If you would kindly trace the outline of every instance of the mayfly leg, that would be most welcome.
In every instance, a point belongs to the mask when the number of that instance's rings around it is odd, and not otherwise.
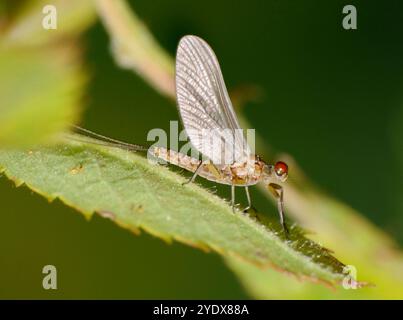
[[[201,159],[196,169],[191,178],[187,181],[181,184],[184,185],[185,185],[194,181],[197,176],[199,172],[202,167],[203,162]]]
[[[272,183],[270,185],[269,183],[269,188],[272,193],[277,200],[278,210],[280,217],[280,222],[286,234],[289,234],[289,232],[285,222],[284,215],[284,210],[283,189],[280,185]]]
[[[245,186],[245,190],[248,203],[248,206],[244,209],[244,213],[245,212],[252,208],[251,199],[249,192],[248,186]]]
[[[231,204],[232,210],[235,214],[235,186],[233,183],[231,186]]]

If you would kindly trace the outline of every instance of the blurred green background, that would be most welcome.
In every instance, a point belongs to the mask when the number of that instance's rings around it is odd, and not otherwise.
[[[230,90],[242,85],[258,85],[264,94],[258,101],[247,103],[244,112],[259,134],[276,149],[291,154],[309,177],[324,190],[356,209],[397,240],[399,244],[403,244],[402,186],[403,170],[403,41],[403,3],[398,1],[335,1],[331,3],[322,1],[188,1],[138,0],[129,2],[161,44],[173,55],[180,37],[186,34],[196,34],[207,40],[219,58],[227,86]],[[248,298],[241,285],[217,254],[208,254],[176,243],[169,245],[148,235],[136,236],[95,215],[90,222],[58,201],[50,204],[24,187],[17,190],[8,179],[0,178],[1,211],[0,218],[0,298]],[[168,129],[170,120],[178,120],[178,114],[171,101],[159,94],[139,77],[116,66],[109,49],[109,37],[98,20],[79,38],[90,78],[85,96],[82,126],[103,134],[135,143],[145,143],[147,132],[156,127]],[[58,291],[42,290],[42,266],[53,263],[58,269]],[[347,31],[342,28],[342,7],[347,4],[355,4],[358,12],[358,30]],[[3,13],[12,16],[20,4],[3,3]],[[252,193],[257,207],[268,205],[254,187]],[[220,188],[222,194],[228,196],[229,190]]]

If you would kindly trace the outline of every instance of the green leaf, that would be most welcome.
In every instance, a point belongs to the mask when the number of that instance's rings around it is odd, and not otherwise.
[[[182,185],[186,178],[165,167],[149,163],[145,157],[125,151],[88,143],[91,139],[81,136],[76,135],[67,137],[55,145],[28,150],[0,150],[0,170],[18,185],[25,183],[29,188],[51,200],[57,198],[90,217],[94,212],[112,220],[119,225],[136,232],[142,229],[167,241],[176,240],[206,250],[213,250],[223,255],[263,269],[271,267],[302,278],[334,285],[340,283],[344,276],[342,272],[343,264],[331,256],[328,251],[303,236],[300,230],[293,226],[289,240],[285,239],[277,220],[271,220],[260,214],[260,221],[239,212],[233,213],[227,202],[196,184]]]

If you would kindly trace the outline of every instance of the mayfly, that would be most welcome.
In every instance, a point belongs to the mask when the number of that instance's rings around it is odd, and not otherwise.
[[[192,145],[204,156],[203,160],[162,147],[156,146],[148,148],[123,142],[103,136],[79,127],[74,127],[79,131],[102,140],[101,144],[137,151],[148,151],[152,156],[185,169],[193,173],[192,177],[185,183],[193,182],[197,176],[219,183],[231,185],[231,205],[235,212],[235,187],[245,187],[248,206],[243,210],[248,211],[252,206],[248,187],[263,182],[271,192],[277,200],[280,221],[285,231],[288,232],[284,217],[283,189],[277,182],[284,182],[288,175],[288,166],[283,162],[279,161],[273,165],[265,163],[260,157],[252,153],[240,127],[227,91],[218,61],[213,51],[205,41],[196,36],[188,35],[181,39],[177,49],[175,74],[176,96],[177,103],[184,127]]]

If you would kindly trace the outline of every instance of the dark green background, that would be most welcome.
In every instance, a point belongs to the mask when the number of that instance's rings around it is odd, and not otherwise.
[[[261,135],[273,146],[292,155],[312,179],[326,191],[349,204],[403,243],[402,187],[403,169],[402,127],[403,119],[403,3],[399,1],[203,1],[144,1],[132,1],[133,7],[165,48],[173,55],[179,38],[186,34],[196,34],[207,40],[218,55],[228,88],[249,84],[259,85],[265,94],[259,102],[249,103],[245,109],[247,117]],[[26,188],[17,189],[3,177],[0,181],[1,209],[0,228],[0,298],[247,298],[235,277],[215,254],[206,254],[179,244],[168,245],[148,235],[135,236],[98,216],[89,221],[57,201],[51,204]],[[136,143],[145,143],[148,130],[157,127],[169,129],[169,120],[179,119],[173,103],[157,93],[135,74],[117,68],[109,52],[109,40],[101,24],[97,23],[83,37],[87,65],[92,75],[87,97],[87,107],[83,122],[84,126],[104,134]],[[48,263],[58,267],[58,291],[43,291],[41,268]],[[341,27],[342,9],[345,4],[355,4],[358,11],[358,30],[346,31]],[[255,188],[251,196],[259,197]],[[257,205],[266,205],[261,199]]]

